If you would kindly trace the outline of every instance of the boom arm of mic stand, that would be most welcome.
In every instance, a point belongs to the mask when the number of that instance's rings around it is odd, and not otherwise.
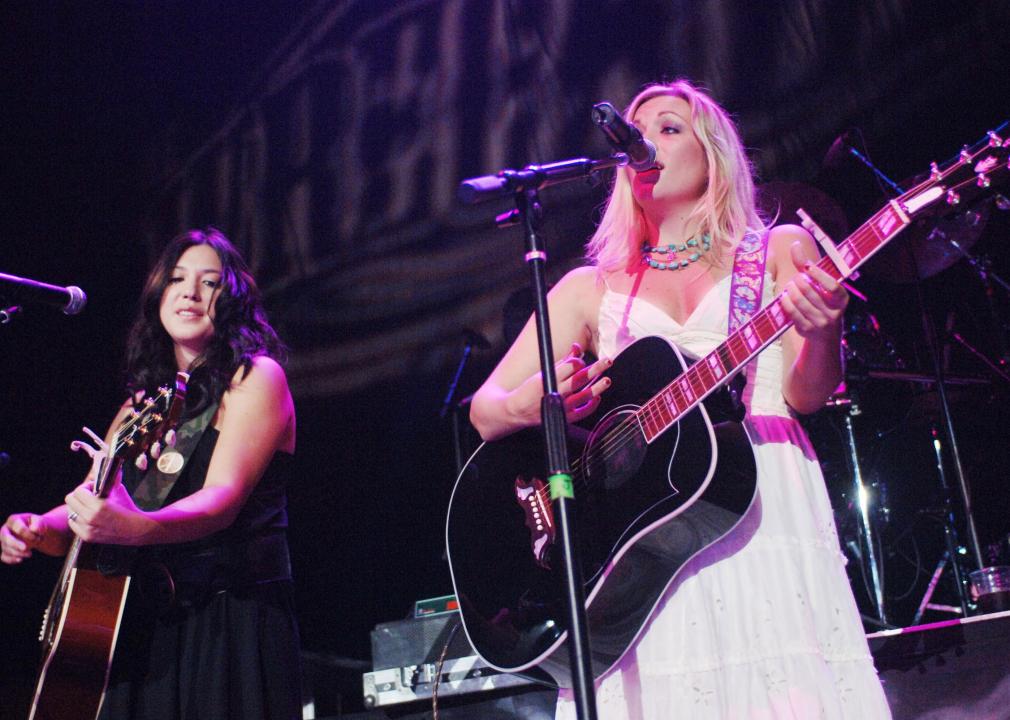
[[[457,193],[459,200],[465,204],[474,204],[498,198],[513,197],[528,190],[537,190],[578,179],[591,177],[596,172],[627,164],[629,158],[623,153],[616,153],[599,159],[575,158],[542,165],[531,165],[519,170],[505,169],[497,174],[466,179],[460,183]]]

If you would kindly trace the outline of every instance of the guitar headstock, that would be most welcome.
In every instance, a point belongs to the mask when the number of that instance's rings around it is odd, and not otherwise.
[[[1004,121],[996,130],[989,131],[984,139],[972,146],[965,146],[954,160],[941,169],[935,162],[931,165],[929,177],[902,195],[897,201],[910,218],[930,210],[940,212],[952,212],[967,206],[980,197],[992,192],[992,187],[1010,173],[1010,139],[1005,138],[1009,123]]]
[[[166,433],[176,427],[183,411],[189,374],[184,372],[179,372],[176,377],[174,389],[163,385],[154,396],[145,398],[142,402],[142,407],[132,410],[123,421],[117,430],[110,448],[110,460],[132,460],[148,450],[154,443],[162,440]]]

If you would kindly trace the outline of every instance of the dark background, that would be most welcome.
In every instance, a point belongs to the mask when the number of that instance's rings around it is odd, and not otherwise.
[[[462,378],[458,398],[474,390],[502,350],[501,311],[505,298],[524,283],[520,238],[491,228],[493,210],[462,208],[438,199],[462,177],[605,149],[588,121],[588,105],[604,98],[622,106],[643,82],[686,74],[705,84],[737,117],[762,181],[788,182],[793,194],[816,187],[829,197],[816,209],[837,241],[884,203],[888,193],[852,155],[828,151],[841,132],[895,181],[905,182],[1007,117],[1007,11],[999,1],[964,4],[784,2],[768,9],[741,9],[733,3],[525,2],[312,3],[307,0],[191,3],[42,1],[7,4],[0,102],[0,271],[87,290],[88,306],[78,318],[33,305],[0,330],[0,448],[11,460],[0,472],[0,513],[51,508],[82,478],[88,463],[66,449],[84,424],[102,433],[120,399],[121,346],[150,258],[173,234],[190,226],[217,224],[254,259],[271,315],[293,347],[291,374],[299,418],[299,478],[290,491],[292,547],[304,648],[335,658],[369,660],[369,631],[375,624],[407,616],[415,600],[452,592],[442,552],[442,523],[455,472],[450,423],[438,416],[468,326],[486,335],[493,348],[477,351]],[[856,285],[870,302],[853,301],[849,319],[850,393],[863,411],[854,419],[863,471],[877,492],[892,620],[908,625],[942,552],[938,512],[944,502],[930,435],[943,419],[930,385],[864,377],[871,371],[932,374],[923,316],[940,327],[948,373],[989,383],[953,386],[950,396],[965,475],[971,480],[983,544],[999,544],[1010,529],[1005,384],[944,330],[956,332],[991,360],[1005,356],[1007,294],[996,283],[991,295],[966,261],[937,261],[943,243],[920,254],[931,275],[918,287],[900,272],[908,263],[897,254],[872,262]],[[35,661],[34,635],[60,563],[43,557],[0,573],[5,688],[31,683]],[[457,47],[453,134],[428,136],[444,112],[394,97],[358,118],[347,68],[367,67],[365,87],[381,101],[396,83],[398,44],[412,27],[422,48],[404,65],[423,78],[431,55]],[[209,201],[223,185],[243,186],[239,175],[214,175],[211,156],[256,123],[253,107],[265,117],[266,190],[254,200],[256,222],[235,204]],[[582,186],[545,193],[554,276],[576,262],[603,190]],[[824,410],[808,420],[838,512],[843,544],[856,541],[839,410]],[[1004,278],[1010,276],[1007,213],[986,205],[978,229],[943,225]],[[419,144],[427,148],[412,171],[416,201],[397,212],[395,161]],[[345,710],[360,702],[358,673],[332,671]],[[278,84],[278,68],[302,51],[314,53],[309,71]],[[341,154],[355,126],[362,175],[349,177]],[[450,39],[438,33],[455,7],[463,15],[462,32]],[[853,586],[864,612],[873,613],[852,555]],[[289,192],[303,182],[312,189],[309,211]],[[312,138],[299,156],[300,118],[311,120]],[[496,131],[499,110],[514,109],[519,119]],[[340,73],[330,72],[325,53],[344,54]],[[952,588],[941,582],[936,599],[957,604]],[[951,457],[944,457],[947,480],[956,481]],[[424,170],[437,164],[450,171],[432,178]]]

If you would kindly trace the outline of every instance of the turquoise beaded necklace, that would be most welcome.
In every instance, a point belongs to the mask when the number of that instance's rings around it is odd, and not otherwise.
[[[646,242],[642,243],[642,262],[653,268],[661,270],[675,270],[687,267],[691,263],[698,261],[702,255],[711,249],[711,239],[710,234],[706,233],[701,236],[700,241],[697,236],[691,238],[681,245],[671,244],[653,247]],[[664,262],[656,261],[650,253],[665,255],[669,258]],[[677,252],[687,252],[691,251],[684,260],[676,258]]]

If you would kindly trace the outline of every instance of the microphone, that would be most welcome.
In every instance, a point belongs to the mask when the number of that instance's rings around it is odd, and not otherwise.
[[[644,138],[638,129],[624,120],[611,103],[603,102],[593,106],[592,113],[593,122],[600,128],[614,149],[628,155],[628,166],[637,171],[641,171],[654,166],[656,159],[656,148],[651,142]]]
[[[853,153],[854,147],[853,138],[854,134],[854,130],[847,130],[840,135],[837,136],[823,158],[822,163],[822,167],[827,168],[834,168],[840,166],[848,155],[858,156],[858,153]]]
[[[58,307],[67,315],[76,315],[83,310],[87,299],[85,293],[77,286],[60,287],[11,275],[0,273],[0,296],[19,302],[38,303]]]

